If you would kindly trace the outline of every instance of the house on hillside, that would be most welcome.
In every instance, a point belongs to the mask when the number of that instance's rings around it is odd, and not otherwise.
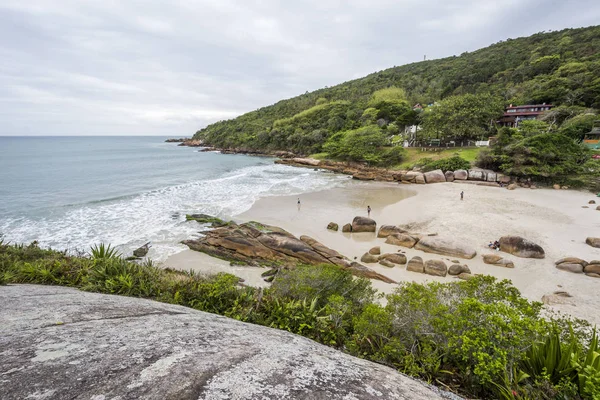
[[[584,136],[583,143],[589,148],[596,150],[600,150],[600,119],[594,122],[592,130]]]
[[[519,122],[526,120],[536,119],[544,112],[550,110],[553,106],[549,104],[543,103],[544,104],[528,105],[514,106],[511,104],[505,111],[502,118],[498,121],[501,126],[512,127],[518,127]]]

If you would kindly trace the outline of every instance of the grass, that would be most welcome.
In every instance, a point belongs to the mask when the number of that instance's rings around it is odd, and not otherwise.
[[[445,158],[449,158],[455,155],[458,155],[462,158],[472,163],[476,160],[477,156],[482,148],[470,147],[466,148],[461,148],[439,149],[433,148],[422,151],[422,148],[406,148],[406,160],[394,169],[409,169],[422,158],[428,158],[432,160],[437,160]]]

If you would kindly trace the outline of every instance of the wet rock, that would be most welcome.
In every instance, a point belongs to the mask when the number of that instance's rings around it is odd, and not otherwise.
[[[432,253],[444,255],[452,257],[457,257],[471,259],[475,257],[477,253],[474,249],[465,244],[455,242],[451,240],[437,237],[431,237],[427,236],[420,239],[417,243],[414,248],[428,253]]]
[[[329,230],[338,231],[339,227],[337,223],[331,222],[327,225],[327,229]]]
[[[424,263],[422,258],[418,256],[414,256],[416,257],[411,258],[407,265],[407,271],[417,272],[420,273],[424,273]]]
[[[133,255],[138,258],[142,258],[146,256],[148,252],[150,247],[151,247],[150,242],[147,243],[133,251]]]
[[[501,251],[509,253],[522,258],[533,258],[542,259],[546,256],[543,248],[537,244],[521,237],[517,236],[504,236],[499,239]]]
[[[380,238],[385,238],[393,234],[400,233],[404,233],[407,231],[395,225],[382,225],[379,230],[378,233],[377,237]]]
[[[186,220],[193,220],[203,224],[208,224],[212,227],[220,227],[228,225],[233,223],[225,221],[219,218],[205,214],[186,214]]]
[[[485,254],[487,255],[483,255],[483,259],[484,263],[508,268],[514,268],[514,263],[510,260],[506,259],[501,256],[493,254]]]
[[[369,250],[369,254],[375,255],[379,255],[381,254],[381,250],[380,246],[375,246],[377,247],[374,247]]]
[[[588,237],[586,240],[586,244],[588,244],[588,245],[596,248],[600,248],[600,237]]]
[[[419,239],[413,236],[406,234],[393,234],[388,236],[385,243],[409,248],[413,248]]]
[[[11,285],[0,289],[2,338],[0,345],[3,400],[32,399],[178,399],[182,400],[201,399],[358,399],[442,399],[440,393],[388,367],[351,356],[306,338],[283,331],[246,323],[184,307],[135,298],[85,292],[70,288],[29,285]]]
[[[353,219],[352,226],[352,233],[363,232],[376,232],[376,222],[372,219],[365,217],[358,216]]]
[[[447,267],[444,261],[440,260],[427,260],[424,265],[424,272],[429,275],[445,277],[447,274]]]

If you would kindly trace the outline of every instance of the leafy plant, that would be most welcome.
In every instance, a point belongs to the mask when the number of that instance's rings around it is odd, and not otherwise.
[[[98,245],[93,245],[91,248],[91,253],[92,259],[98,260],[101,259],[112,259],[121,257],[121,255],[116,248],[110,246],[110,244],[106,245],[102,243]]]

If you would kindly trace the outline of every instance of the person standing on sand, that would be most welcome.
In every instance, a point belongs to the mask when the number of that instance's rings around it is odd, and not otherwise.
[[[299,211],[301,207],[301,203],[299,198],[298,197],[297,204],[298,209]]]
[[[368,217],[370,217],[371,208],[369,204],[367,207]]]
[[[463,200],[464,198],[464,191],[461,191],[460,195],[460,199]]]

